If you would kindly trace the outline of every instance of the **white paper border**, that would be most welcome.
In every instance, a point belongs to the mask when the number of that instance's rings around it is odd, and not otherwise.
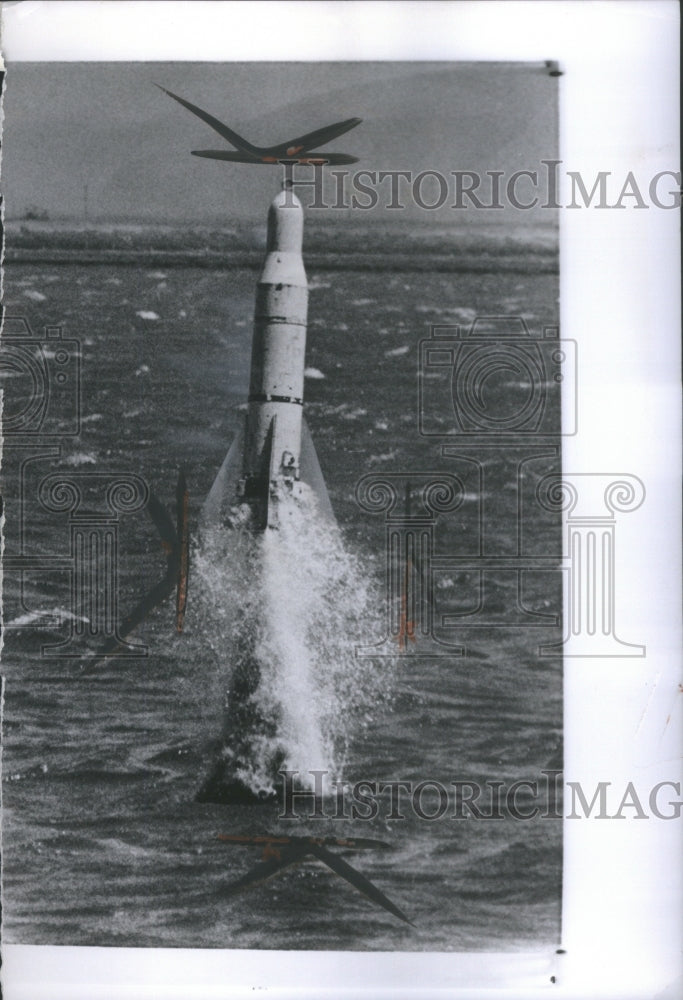
[[[623,638],[648,646],[644,660],[568,660],[565,666],[565,780],[580,780],[588,790],[601,781],[650,787],[660,780],[680,780],[681,697],[675,696],[680,679],[680,424],[679,416],[680,245],[677,212],[652,208],[646,211],[563,210],[561,245],[561,335],[579,341],[579,435],[564,440],[564,468],[569,471],[631,473],[645,482],[647,502],[618,522],[617,619]],[[565,72],[560,82],[561,157],[565,169],[581,171],[589,180],[602,170],[651,178],[658,170],[678,170],[678,4],[671,0],[613,0],[591,3],[559,2],[340,3],[30,2],[3,5],[3,54],[6,61],[119,60],[243,61],[248,60],[558,60]],[[558,969],[549,968],[547,955],[397,953],[267,952],[4,947],[2,975],[6,998],[233,997],[264,989],[269,996],[346,995],[367,989],[372,997],[431,996],[446,988],[452,997],[527,997],[546,990],[554,972],[558,997],[653,997],[681,974],[681,828],[677,821],[565,821],[564,955]],[[661,997],[681,995],[674,985]]]

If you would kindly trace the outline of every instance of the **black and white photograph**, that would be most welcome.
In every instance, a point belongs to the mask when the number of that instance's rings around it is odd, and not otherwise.
[[[36,948],[246,955],[340,953],[337,964],[378,953],[459,956],[471,984],[481,967],[523,969],[533,988],[561,987],[563,962],[575,956],[571,904],[583,831],[630,831],[644,819],[666,844],[680,818],[680,771],[660,745],[681,732],[673,659],[665,669],[651,667],[671,639],[641,618],[627,533],[652,535],[652,504],[665,503],[668,490],[639,462],[583,458],[595,437],[596,339],[573,320],[576,249],[561,240],[607,218],[627,235],[633,216],[670,220],[681,189],[674,159],[654,170],[567,158],[561,89],[570,70],[551,45],[544,58],[395,58],[309,56],[301,57],[74,58],[6,59],[3,96],[2,475],[3,518],[2,943],[18,961]],[[611,715],[605,685],[653,680],[634,738],[662,728],[647,761],[600,771],[601,747],[584,773],[595,714]],[[279,4],[281,18],[298,8],[347,6]]]

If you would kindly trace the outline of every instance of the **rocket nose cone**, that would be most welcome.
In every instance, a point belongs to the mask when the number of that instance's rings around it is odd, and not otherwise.
[[[267,251],[301,252],[303,240],[303,209],[300,201],[290,188],[286,188],[278,193],[271,203],[268,214],[268,226]]]

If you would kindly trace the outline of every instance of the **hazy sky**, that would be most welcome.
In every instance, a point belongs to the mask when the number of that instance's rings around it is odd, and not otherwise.
[[[5,83],[2,177],[8,219],[21,215],[29,205],[44,208],[52,216],[83,217],[85,184],[90,219],[125,217],[142,221],[184,219],[197,221],[256,217],[279,185],[280,169],[210,161],[190,156],[190,149],[230,148],[215,132],[152,85],[155,81],[205,109],[257,144],[275,143],[351,115],[363,118],[363,124],[323,148],[357,155],[361,162],[347,169],[438,171],[448,176],[451,170],[533,170],[557,152],[557,83],[540,64],[462,63],[250,63],[10,63]],[[530,223],[549,213],[505,211]],[[442,223],[449,214],[448,205],[436,215]],[[431,215],[408,206],[406,215]],[[503,212],[478,212],[489,221]]]

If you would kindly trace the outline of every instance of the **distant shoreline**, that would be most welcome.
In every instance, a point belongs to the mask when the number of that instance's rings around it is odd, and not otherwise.
[[[439,253],[414,251],[409,253],[363,252],[324,253],[313,251],[305,253],[305,266],[311,270],[421,272],[445,272],[449,273],[482,272],[559,273],[559,254],[551,251],[507,252],[472,253],[463,252]],[[26,248],[10,246],[5,248],[4,265],[31,264],[103,266],[194,267],[215,270],[240,268],[259,270],[263,263],[263,251],[189,251],[146,249]]]
[[[317,270],[424,272],[522,272],[556,273],[559,269],[558,234],[556,229],[458,228],[407,224],[396,219],[369,227],[356,224],[337,226],[309,219],[304,240],[304,259],[307,267]],[[11,220],[5,227],[5,264],[96,265],[169,267],[195,267],[209,269],[242,268],[258,270],[262,265],[265,248],[265,227],[236,224],[231,226],[70,223],[63,221]]]

